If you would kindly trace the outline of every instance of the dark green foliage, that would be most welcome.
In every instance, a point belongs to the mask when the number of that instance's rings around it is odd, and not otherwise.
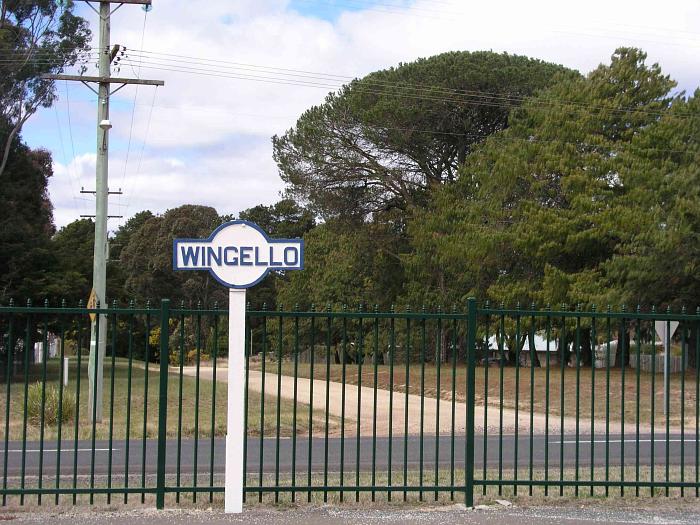
[[[456,179],[458,167],[478,143],[491,134],[507,127],[510,108],[519,104],[520,100],[551,84],[555,78],[575,78],[578,74],[559,66],[520,56],[487,52],[450,52],[373,73],[346,86],[338,93],[329,93],[324,104],[309,109],[298,120],[295,127],[280,137],[273,137],[274,155],[289,195],[302,202],[308,202],[314,212],[326,218],[356,216],[361,217],[394,209],[407,210],[425,203],[428,189]],[[474,91],[487,92],[487,96],[474,96]]]
[[[315,220],[313,215],[309,210],[302,207],[290,199],[284,199],[270,206],[259,205],[241,212],[239,218],[245,220],[258,224],[265,232],[272,237],[285,238],[299,238],[315,226]]]
[[[175,272],[172,268],[172,247],[174,238],[206,238],[220,223],[220,217],[212,207],[185,205],[167,211],[163,215],[149,218],[131,234],[128,244],[122,248],[120,258],[123,273],[126,277],[124,287],[127,295],[139,301],[151,299],[170,298],[173,305],[179,305],[181,300],[185,300],[187,305],[196,305],[197,301],[202,301],[202,305],[210,305],[217,301],[223,305],[226,298],[226,291],[205,272]]]
[[[625,208],[618,213],[616,225],[624,242],[605,266],[607,279],[619,293],[621,299],[630,304],[654,304],[676,308],[687,306],[693,308],[700,304],[700,143],[700,90],[696,90],[692,98],[675,100],[671,108],[654,125],[647,128],[632,140],[631,146],[622,157],[623,168],[620,173],[627,189]]]
[[[270,206],[259,205],[241,212],[239,218],[255,223],[272,237],[283,238],[301,238],[315,226],[315,220],[310,211],[300,206],[290,199],[284,199]],[[269,308],[274,308],[277,303],[277,292],[279,279],[284,279],[278,272],[271,272],[263,281],[250,290],[247,299],[250,304],[260,308],[264,303]]]
[[[52,176],[51,159],[50,154],[44,150],[31,150],[16,137],[12,144],[11,154],[0,187],[0,266],[0,303],[6,303],[11,298],[24,301],[28,298],[41,301],[50,291],[49,271],[54,261],[49,244],[50,238],[54,231],[52,209],[47,190],[48,179]]]
[[[130,218],[121,226],[117,230],[114,236],[110,241],[110,259],[116,261],[119,259],[122,251],[129,243],[134,234],[149,220],[155,216],[148,209],[137,213]]]
[[[462,307],[468,296],[514,305],[622,303],[694,308],[700,301],[700,180],[700,97],[674,94],[675,83],[640,50],[623,48],[584,78],[561,67],[522,57],[489,53],[450,53],[374,73],[353,83],[302,115],[294,129],[274,139],[275,155],[290,197],[270,206],[259,205],[242,212],[237,217],[257,223],[273,237],[305,237],[305,271],[270,275],[248,293],[254,308],[348,306],[377,303],[384,311],[392,305]],[[48,154],[32,151],[15,141],[4,185],[0,186],[0,206],[9,213],[0,217],[0,300],[17,297],[85,299],[92,280],[92,222],[77,220],[52,238],[51,208],[46,195],[46,181],[51,173]],[[226,291],[205,272],[173,272],[170,264],[174,237],[207,237],[215,227],[234,216],[220,217],[212,207],[181,206],[158,217],[147,211],[133,216],[113,237],[108,288],[110,300],[171,298],[174,304],[227,305]],[[477,103],[466,91],[490,92],[489,98]]]
[[[671,166],[655,140],[644,141],[644,150],[638,146],[646,135],[657,132],[675,99],[669,94],[676,83],[662,74],[658,65],[645,65],[646,54],[636,49],[619,49],[608,66],[600,66],[585,78],[569,78],[527,101],[511,115],[510,128],[491,137],[467,159],[457,183],[434,193],[431,203],[410,227],[415,252],[406,259],[414,293],[432,301],[441,297],[458,301],[471,294],[507,304],[620,302],[632,291],[631,280],[610,279],[611,262],[623,253],[652,253],[660,260],[658,251],[663,243],[653,231],[660,232],[661,218],[653,209],[671,204],[660,191]],[[671,141],[682,148],[693,128],[666,128],[665,133],[683,133]],[[658,272],[644,272],[658,290],[664,290],[663,280]],[[638,154],[645,150],[655,161],[642,161]],[[671,242],[675,249],[683,245],[679,237]],[[614,264],[618,272],[624,272],[620,264]],[[696,199],[690,208],[699,206]]]
[[[52,288],[48,296],[54,299],[65,299],[69,305],[75,305],[81,300],[87,302],[92,286],[94,240],[94,222],[89,219],[82,219],[73,222],[60,229],[54,236],[51,243],[51,249],[55,262],[51,270],[51,282]]]
[[[397,254],[401,249],[399,237],[386,223],[359,223],[349,227],[339,222],[329,222],[318,226],[305,235],[305,269],[300,272],[290,272],[279,289],[278,302],[290,308],[297,304],[308,309],[313,303],[320,309],[329,303],[337,307],[345,303],[353,308],[360,304],[379,302],[383,308],[388,308],[400,292],[403,284],[403,271]]]

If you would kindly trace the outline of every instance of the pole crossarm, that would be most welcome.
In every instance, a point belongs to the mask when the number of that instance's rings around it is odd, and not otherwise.
[[[54,74],[56,75],[47,74],[42,76],[41,78],[53,80],[64,80],[86,82],[104,83],[125,84],[132,84],[158,86],[164,86],[164,81],[160,80],[135,79],[115,77],[84,76],[78,75]]]

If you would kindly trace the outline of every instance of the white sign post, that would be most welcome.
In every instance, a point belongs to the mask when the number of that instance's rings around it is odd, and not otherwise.
[[[271,271],[303,270],[304,243],[302,239],[271,239],[256,225],[247,221],[237,220],[220,225],[207,239],[175,239],[173,246],[173,270],[208,270],[214,278],[229,289],[228,397],[225,476],[225,513],[242,513],[243,493],[243,463],[245,368],[246,289],[258,283]]]
[[[670,385],[669,381],[670,351],[671,346],[670,341],[674,334],[679,324],[679,321],[655,321],[655,329],[656,333],[660,339],[664,348],[664,415],[668,416],[669,389]],[[652,358],[656,359],[655,352]]]

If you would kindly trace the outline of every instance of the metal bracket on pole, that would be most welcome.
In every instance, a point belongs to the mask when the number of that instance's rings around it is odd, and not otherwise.
[[[84,194],[94,194],[98,193],[94,190],[84,190],[84,187],[81,187],[81,189],[79,193]],[[117,191],[107,191],[108,195],[122,195],[123,193],[121,189],[121,188]]]
[[[104,76],[71,75],[66,74],[45,74],[40,78],[54,80],[61,80],[78,81],[84,83],[92,82],[93,83],[107,83],[112,84],[135,85],[164,86],[164,81],[160,80],[136,79],[118,77]]]

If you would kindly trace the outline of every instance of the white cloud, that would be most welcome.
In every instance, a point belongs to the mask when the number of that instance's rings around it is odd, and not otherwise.
[[[258,203],[271,204],[278,198],[278,193],[281,188],[268,148],[258,145],[244,150],[220,151],[191,159],[150,158],[143,164],[140,176],[126,186],[127,193],[120,203],[124,205],[123,213],[131,214],[144,209],[160,212],[184,204],[200,204],[214,206],[220,214],[235,213]]]
[[[154,156],[144,159],[138,177],[127,178],[123,196],[110,196],[109,215],[126,215],[124,220],[111,219],[108,227],[113,230],[136,212],[147,209],[158,213],[183,204],[200,204],[212,206],[222,214],[234,213],[259,203],[272,204],[278,199],[281,185],[267,148],[257,145],[242,150],[222,151],[190,159]],[[95,154],[87,154],[79,156],[67,166],[54,162],[54,174],[49,187],[52,201],[64,203],[55,209],[55,220],[58,225],[63,225],[76,219],[81,214],[94,214],[94,197],[86,193],[74,198],[82,185],[88,188],[94,187],[95,167]],[[114,164],[123,163],[123,158],[115,157]],[[119,178],[120,174],[114,174],[112,178]]]
[[[94,188],[96,154],[81,154],[72,159],[67,165],[58,162],[54,155],[53,175],[49,180],[49,191],[51,200],[54,206],[54,220],[59,227],[78,219],[80,215],[94,214],[95,210],[94,199],[90,194],[80,194],[81,187],[88,189]]]
[[[401,9],[388,8],[389,1],[363,11],[345,12],[333,22],[299,14],[284,0],[160,0],[148,15],[143,48],[156,52],[343,75],[363,75],[373,70],[451,50],[495,50],[527,55],[567,65],[585,72],[608,60],[611,53],[618,45],[636,45],[648,51],[650,62],[657,62],[688,90],[699,85],[700,3],[694,0],[677,0],[672,8],[660,8],[657,0],[590,0],[584,4],[549,0],[526,3],[513,0],[477,3],[418,0]],[[160,211],[185,203],[210,204],[222,212],[235,212],[262,202],[273,203],[282,187],[271,157],[270,135],[283,133],[307,107],[321,103],[328,89],[226,79],[143,68],[141,77],[165,79],[166,85],[158,90],[149,128],[148,124],[154,87],[139,88],[128,169],[122,206],[130,215],[142,209]],[[114,147],[111,171],[122,181],[125,142],[129,135],[134,87],[120,91],[112,111]],[[111,40],[134,50],[140,48],[143,11],[127,4],[114,15]],[[72,170],[57,164],[51,188],[58,225],[74,219],[75,203],[64,180]],[[89,156],[81,155],[72,163],[81,174],[80,181],[89,181]],[[140,171],[138,160],[144,138],[146,142]],[[134,70],[122,67],[122,75],[133,76]]]

